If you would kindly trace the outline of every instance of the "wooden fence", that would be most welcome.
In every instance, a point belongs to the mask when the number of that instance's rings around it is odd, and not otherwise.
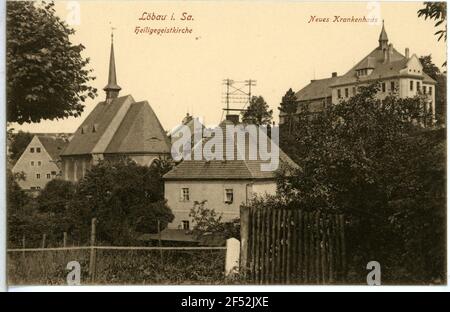
[[[346,262],[344,232],[344,219],[343,215],[325,213],[319,211],[309,212],[299,209],[269,209],[254,207],[241,207],[241,261],[240,266],[250,283],[265,284],[331,284],[344,282],[346,271]]]

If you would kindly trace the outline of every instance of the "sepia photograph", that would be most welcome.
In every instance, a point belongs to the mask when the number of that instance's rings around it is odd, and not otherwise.
[[[26,286],[159,285],[400,286],[447,286],[447,45],[446,2],[170,1],[5,1],[5,146],[6,288],[17,289]],[[191,296],[179,306],[197,307]]]

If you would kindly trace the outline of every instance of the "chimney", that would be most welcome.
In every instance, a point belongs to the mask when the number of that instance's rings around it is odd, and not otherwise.
[[[391,57],[393,53],[393,47],[392,43],[388,45],[388,57],[387,61],[388,63],[391,62]]]
[[[383,63],[387,63],[388,61],[388,55],[389,53],[387,48],[384,48],[383,51]]]
[[[332,72],[332,76],[330,77],[337,77],[337,72]]]
[[[233,122],[233,124],[238,124],[239,122],[239,115],[235,114],[227,114],[226,116],[226,120],[229,121]]]
[[[405,56],[408,60],[409,58],[409,53],[410,55],[409,51],[409,48],[405,48]]]

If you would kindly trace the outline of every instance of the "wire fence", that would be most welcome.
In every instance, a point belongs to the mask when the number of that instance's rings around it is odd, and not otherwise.
[[[66,267],[69,262],[76,261],[80,264],[81,274],[81,284],[218,284],[223,283],[226,251],[226,247],[133,247],[111,246],[80,246],[82,247],[8,249],[8,282],[12,285],[61,285],[66,284],[67,275],[69,271]]]

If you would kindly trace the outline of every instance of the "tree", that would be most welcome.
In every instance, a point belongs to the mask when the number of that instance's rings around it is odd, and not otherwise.
[[[40,193],[36,199],[38,206],[39,211],[46,212],[63,215],[68,212],[68,204],[73,198],[75,194],[75,186],[72,182],[59,179],[55,179],[48,182],[45,187]]]
[[[14,164],[20,157],[25,150],[26,148],[33,138],[33,134],[32,134],[28,132],[20,131],[17,133],[12,133],[9,139],[10,139],[9,144],[9,154],[11,163]]]
[[[292,132],[295,139],[291,145],[291,154],[300,169],[290,169],[289,176],[280,171],[278,187],[282,197],[279,202],[288,201],[307,209],[344,212],[347,217],[349,226],[347,230],[349,260],[353,268],[360,268],[357,276],[364,277],[365,264],[375,259],[385,267],[384,278],[386,282],[412,282],[429,283],[435,280],[445,281],[445,130],[424,129],[421,121],[431,118],[424,108],[425,99],[421,96],[402,99],[395,96],[388,96],[381,103],[376,96],[380,89],[378,84],[360,87],[357,94],[351,98],[326,108],[324,113],[310,119],[307,108],[299,112],[299,121]]]
[[[82,241],[87,241],[89,236],[90,220],[95,217],[98,221],[97,232],[99,241],[112,244],[131,244],[139,233],[157,233],[159,220],[162,231],[174,217],[164,198],[164,184],[161,176],[166,172],[157,164],[150,167],[138,165],[130,160],[121,160],[119,161],[104,161],[92,167],[78,184],[73,200],[69,203],[75,223],[73,235],[80,236]]]
[[[253,124],[258,125],[271,125],[273,110],[269,109],[269,107],[262,96],[253,96],[250,101],[248,108],[242,112],[242,119],[247,122]]]
[[[286,116],[288,127],[288,133],[291,134],[294,116],[297,110],[298,105],[296,96],[291,87],[282,98],[279,109],[280,111],[281,112],[286,114]]]
[[[208,208],[205,200],[201,201],[202,202],[195,201],[193,206],[189,214],[192,219],[194,226],[192,231],[195,236],[200,237],[205,234],[212,234],[219,237],[226,239],[233,237],[240,240],[240,222],[239,218],[234,219],[230,221],[222,221],[222,214],[218,214],[213,208]]]
[[[433,63],[431,55],[423,56],[419,58],[421,62],[423,67],[423,71],[427,74],[437,82],[435,88],[435,116],[438,124],[446,124],[446,107],[447,103],[446,99],[447,91],[447,82],[446,75],[440,72],[440,69]]]
[[[425,7],[417,11],[419,17],[424,16],[425,20],[429,19],[432,20],[432,19],[436,21],[435,26],[437,28],[443,24],[444,29],[440,29],[436,31],[435,35],[439,36],[437,37],[439,42],[443,37],[446,42],[447,38],[447,27],[445,23],[446,21],[446,2],[424,2]]]
[[[89,62],[89,58],[83,58],[80,53],[86,48],[82,45],[74,45],[69,41],[69,36],[74,34],[74,30],[70,28],[56,15],[53,3],[41,3],[22,1],[7,1],[6,29],[7,27],[6,42],[7,82],[6,90],[7,100],[7,121],[22,123],[38,122],[42,120],[50,120],[80,115],[84,108],[83,102],[89,97],[95,98],[97,90],[88,84],[95,78],[91,74],[92,70],[86,68]]]

